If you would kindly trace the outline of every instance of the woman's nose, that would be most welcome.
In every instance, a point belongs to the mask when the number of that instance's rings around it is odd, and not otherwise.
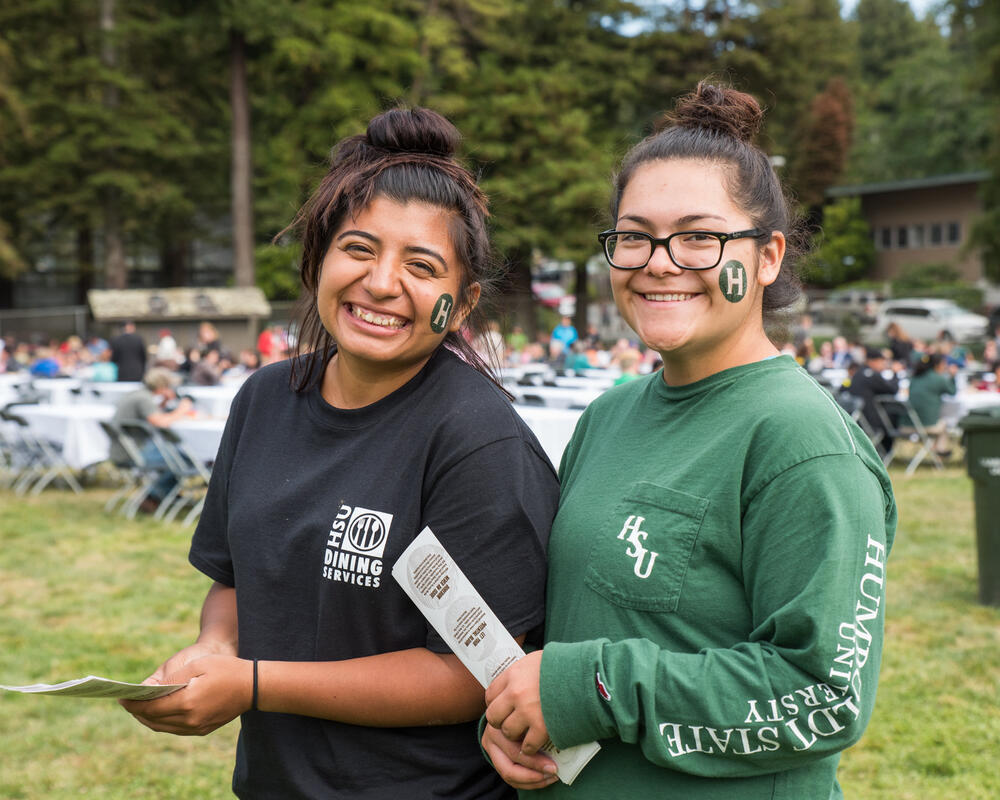
[[[671,260],[666,243],[658,243],[653,246],[653,250],[646,265],[645,270],[651,274],[657,276],[667,275],[672,273],[677,274],[683,271]]]
[[[395,296],[399,291],[399,281],[397,269],[393,260],[383,255],[372,261],[364,281],[365,287],[373,297],[382,297]]]

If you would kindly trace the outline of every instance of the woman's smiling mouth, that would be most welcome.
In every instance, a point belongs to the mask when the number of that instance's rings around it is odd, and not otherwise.
[[[344,304],[347,311],[354,318],[379,327],[393,330],[397,330],[406,326],[409,321],[404,318],[393,315],[383,311],[377,311],[370,309],[349,302]]]
[[[642,293],[642,297],[648,301],[659,302],[682,301],[689,300],[698,295],[695,293]]]

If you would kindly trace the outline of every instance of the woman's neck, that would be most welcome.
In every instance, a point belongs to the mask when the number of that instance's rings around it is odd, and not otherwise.
[[[767,337],[762,326],[756,330],[744,330],[741,335],[734,340],[714,343],[709,349],[699,352],[668,352],[660,353],[663,364],[663,378],[666,384],[672,386],[682,386],[701,380],[726,369],[756,362],[779,355],[779,351]]]
[[[360,362],[337,352],[325,368],[321,389],[321,393],[325,401],[336,408],[345,409],[357,409],[373,404],[400,388],[419,373],[430,357],[402,369],[384,370],[373,368],[365,362]]]

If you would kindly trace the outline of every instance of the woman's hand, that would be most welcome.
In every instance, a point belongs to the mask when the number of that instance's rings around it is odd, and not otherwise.
[[[509,667],[492,682],[486,692],[487,709],[486,718],[489,725],[501,732],[505,738],[512,742],[520,742],[520,753],[533,756],[548,739],[548,734],[542,713],[539,687],[542,651],[538,650],[524,657]]]
[[[164,676],[177,672],[191,662],[208,655],[235,655],[235,649],[226,643],[211,641],[199,641],[180,650],[161,664],[143,683],[160,685],[172,683],[173,681],[166,680]]]
[[[557,781],[556,765],[548,756],[540,754],[527,755],[521,751],[521,741],[510,741],[496,728],[486,725],[481,742],[482,746],[497,772],[504,781],[514,788],[522,790],[530,790],[544,788]]]
[[[250,708],[252,702],[253,662],[230,655],[213,654],[190,658],[200,646],[196,644],[181,651],[162,665],[145,683],[188,683],[184,688],[164,697],[146,701],[126,700],[119,701],[139,722],[155,731],[184,735],[205,735],[226,724]]]

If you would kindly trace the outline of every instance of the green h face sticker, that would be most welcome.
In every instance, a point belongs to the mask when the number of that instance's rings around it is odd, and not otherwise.
[[[440,296],[436,302],[431,314],[430,323],[431,330],[435,333],[439,334],[443,332],[447,329],[454,303],[452,296],[446,293]]]
[[[719,284],[724,296],[729,302],[736,303],[743,299],[747,291],[747,273],[742,263],[736,260],[730,260],[723,265],[719,275]]]

